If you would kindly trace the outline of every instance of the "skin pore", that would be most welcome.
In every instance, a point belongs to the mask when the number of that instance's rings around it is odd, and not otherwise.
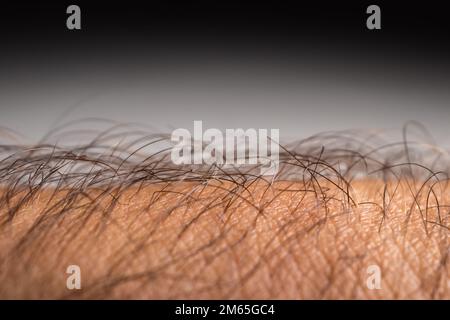
[[[449,227],[450,193],[445,159],[435,150],[416,148],[413,143],[370,145],[367,138],[353,134],[348,136],[324,135],[280,148],[280,169],[276,177],[258,175],[258,168],[223,169],[212,166],[176,166],[170,163],[167,152],[137,154],[141,147],[160,140],[160,136],[139,135],[132,143],[113,144],[108,139],[122,136],[114,132],[101,133],[91,142],[80,147],[64,148],[45,142],[33,146],[3,145],[0,168],[0,299],[364,299],[450,299]],[[66,285],[68,266],[80,266],[81,290],[69,290]],[[368,285],[374,267],[379,270],[380,288]]]

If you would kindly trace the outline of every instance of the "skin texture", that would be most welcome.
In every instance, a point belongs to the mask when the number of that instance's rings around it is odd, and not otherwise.
[[[0,208],[0,298],[75,299],[107,298],[186,299],[450,299],[449,225],[449,188],[445,182],[423,184],[407,178],[390,181],[364,178],[350,183],[345,189],[325,179],[307,182],[269,181],[259,179],[239,185],[222,179],[211,179],[205,182],[182,182],[160,183],[104,190],[97,188],[78,190],[47,187],[31,192],[27,187],[10,195],[5,188],[1,192],[4,205]],[[66,289],[66,268],[70,265],[80,265],[82,290]],[[372,290],[367,287],[368,267],[377,265],[381,272],[381,289]]]

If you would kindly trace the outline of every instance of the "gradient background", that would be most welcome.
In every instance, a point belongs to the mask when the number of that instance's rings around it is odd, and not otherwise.
[[[193,120],[204,120],[204,128],[279,128],[281,138],[303,138],[322,131],[356,128],[398,130],[409,120],[418,120],[430,130],[440,145],[450,147],[450,73],[449,18],[443,2],[428,1],[418,5],[411,1],[328,1],[315,4],[294,2],[247,2],[243,4],[239,1],[176,3],[168,1],[156,3],[132,0],[119,3],[109,1],[29,2],[2,4],[0,22],[1,55],[0,64],[0,125],[23,133],[28,141],[36,141],[53,126],[74,119],[93,117],[148,124],[160,131],[168,131],[181,126],[192,130]],[[82,31],[66,30],[66,7],[71,4],[79,4],[82,12]],[[382,30],[366,30],[366,7],[371,4],[379,4],[382,12]]]

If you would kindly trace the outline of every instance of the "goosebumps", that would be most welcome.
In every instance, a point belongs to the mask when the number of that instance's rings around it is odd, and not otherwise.
[[[0,266],[0,298],[235,298],[261,299],[268,298],[387,298],[449,298],[449,190],[445,154],[408,140],[387,144],[377,137],[356,139],[354,133],[323,134],[294,144],[281,146],[279,173],[274,177],[259,176],[257,165],[224,169],[209,165],[175,165],[170,162],[170,151],[145,149],[164,140],[162,135],[144,135],[140,133],[130,141],[114,143],[120,126],[100,134],[92,142],[68,148],[57,147],[47,141],[30,148],[4,144],[0,166]],[[69,266],[81,274],[78,285],[69,290],[67,271]]]

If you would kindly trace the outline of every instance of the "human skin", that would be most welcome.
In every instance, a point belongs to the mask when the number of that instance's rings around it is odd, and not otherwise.
[[[450,299],[449,226],[449,189],[446,182],[425,185],[406,178],[392,181],[365,178],[351,182],[346,190],[324,179],[315,182],[254,180],[243,184],[217,179],[200,182],[181,182],[159,183],[128,187],[118,186],[105,192],[100,187],[86,190],[42,188],[33,193],[26,189],[6,197],[8,189],[2,189],[3,205],[0,209],[0,298],[50,299],[57,298],[89,299],[93,298],[146,299]],[[68,265],[79,265],[81,272],[81,290],[69,290],[66,286]],[[381,289],[370,289],[367,284],[370,267],[375,265],[380,269]]]

